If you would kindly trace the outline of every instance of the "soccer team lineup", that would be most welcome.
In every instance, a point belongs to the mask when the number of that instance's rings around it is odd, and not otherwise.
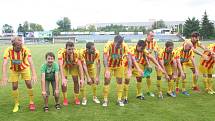
[[[41,85],[41,90],[42,100],[44,100],[43,108],[44,112],[49,112],[49,96],[53,96],[55,103],[54,107],[58,110],[71,104],[87,106],[89,100],[93,102],[97,105],[108,108],[110,104],[109,101],[110,83],[116,83],[116,97],[115,101],[117,105],[116,106],[122,107],[130,104],[133,101],[129,101],[130,82],[135,81],[135,95],[133,98],[142,101],[146,100],[145,94],[150,97],[158,97],[154,100],[163,100],[166,96],[177,99],[177,96],[183,95],[188,97],[192,96],[188,88],[197,93],[201,90],[211,95],[215,95],[215,91],[213,90],[215,53],[215,44],[214,42],[203,45],[200,39],[200,34],[197,32],[193,32],[190,39],[186,39],[177,47],[175,47],[175,42],[170,41],[166,41],[163,46],[158,46],[157,42],[152,31],[150,31],[145,38],[131,45],[124,42],[124,38],[120,35],[116,35],[113,40],[104,44],[103,51],[99,51],[93,41],[84,44],[84,48],[75,47],[76,43],[70,41],[66,42],[62,48],[55,48],[57,53],[51,51],[43,53],[42,54],[45,60],[41,66],[39,72],[36,71],[32,54],[30,49],[24,45],[22,38],[23,37],[17,36],[12,37],[10,46],[5,49],[4,48],[2,66],[1,85],[3,88],[8,84],[12,84],[12,96],[14,104],[12,112],[18,112],[20,109],[20,101],[22,100],[19,96],[19,85],[20,81],[24,82],[26,86],[29,99],[29,105],[28,107],[30,111],[35,111],[36,107],[34,100],[33,83],[39,82]],[[155,71],[156,79],[155,81],[157,90],[152,90],[152,72]],[[71,77],[74,86],[73,92],[67,90],[69,84],[69,77]],[[102,86],[102,95],[98,95],[103,99],[97,97],[98,86]],[[71,93],[75,96],[71,103],[68,97]],[[143,92],[143,81],[146,81],[146,92]],[[165,90],[163,90],[162,83],[167,83]],[[87,97],[89,91],[92,91],[92,97]],[[202,89],[200,89],[199,82],[204,84]],[[86,91],[87,84],[92,89]],[[37,77],[37,73],[41,73],[40,78]],[[199,76],[203,76],[203,80],[199,80]],[[191,81],[188,80],[187,76],[191,76]],[[196,59],[199,55],[200,61],[196,61]],[[187,68],[190,72],[188,75],[186,72]],[[192,83],[190,88],[187,83]],[[100,79],[102,75],[105,79]]]

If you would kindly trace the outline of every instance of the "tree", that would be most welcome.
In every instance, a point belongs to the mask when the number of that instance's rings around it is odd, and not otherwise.
[[[42,25],[34,23],[30,23],[30,30],[28,30],[32,32],[37,31],[43,31],[43,29]]]
[[[152,26],[152,30],[153,29],[166,28],[165,22],[162,20],[158,20],[160,21],[155,21]]]
[[[96,30],[96,29],[95,25],[90,25],[87,27],[88,31],[93,32],[97,31]]]
[[[214,24],[211,22],[210,21],[208,18],[208,16],[206,12],[207,11],[205,11],[202,19],[200,32],[202,36],[206,39],[208,39],[210,35],[211,37],[214,33]]]
[[[186,38],[191,37],[191,33],[195,31],[197,31],[197,33],[200,29],[199,24],[200,23],[199,20],[194,17],[191,19],[188,17],[189,18],[185,21],[183,34]]]
[[[2,28],[2,33],[13,33],[14,31],[13,32],[13,27],[12,26],[8,24],[4,24]]]
[[[22,24],[19,24],[19,26],[17,30],[18,33],[22,32],[23,33],[24,32],[24,28],[23,28]]]
[[[62,20],[58,20],[57,23],[58,27],[57,30],[58,28],[61,32],[65,31],[63,32],[71,31],[71,23],[69,18],[68,17],[64,17]]]
[[[25,21],[23,25],[23,27],[24,33],[29,31],[29,22],[27,21]]]

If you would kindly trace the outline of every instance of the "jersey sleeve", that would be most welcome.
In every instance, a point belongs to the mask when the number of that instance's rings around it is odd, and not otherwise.
[[[55,72],[59,72],[59,67],[57,63],[54,63],[54,66],[53,64]]]
[[[61,50],[60,48],[57,52],[58,58],[58,60],[63,60],[63,55],[62,57],[63,51],[62,47]]]
[[[85,54],[84,49],[81,49],[79,52],[79,58],[81,61],[85,61],[85,57],[84,56]]]
[[[46,67],[46,65],[44,63],[41,67],[41,73],[45,73]]]
[[[96,50],[96,55],[95,60],[96,62],[100,62],[100,54],[99,50]]]
[[[105,44],[104,48],[103,52],[104,50],[104,54],[109,54],[110,46],[110,42],[109,42]]]
[[[25,50],[25,54],[27,57],[31,57],[31,51],[27,48],[25,48],[26,52]]]
[[[164,52],[162,48],[159,52],[158,50],[158,58],[159,60],[163,60],[163,52]]]

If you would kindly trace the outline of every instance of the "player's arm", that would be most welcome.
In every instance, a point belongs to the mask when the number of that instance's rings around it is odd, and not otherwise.
[[[1,79],[2,83],[2,86],[5,86],[6,85],[8,80],[7,73],[7,67],[8,59],[6,58],[4,58],[2,65],[2,81]]]
[[[45,82],[45,72],[42,72],[41,78],[41,82],[42,94],[44,97],[46,95]]]
[[[99,83],[99,79],[100,75],[101,67],[100,59],[97,59],[96,64],[96,83],[98,84]]]
[[[59,72],[57,70],[55,73],[55,81],[56,83],[55,87],[56,85],[55,90],[55,94],[58,95],[59,93]]]
[[[134,66],[142,76],[143,73],[143,70],[141,69],[136,61],[135,57],[131,55],[132,64],[134,65]]]
[[[84,59],[82,60],[81,61],[83,68],[83,70],[87,78],[89,84],[91,84],[91,79],[89,75],[87,66],[85,60]]]
[[[174,59],[173,60],[173,78],[176,79],[178,74],[177,69],[177,62],[176,61],[178,60]]]
[[[110,78],[110,72],[108,68],[108,61],[109,55],[110,45],[108,44],[106,44],[104,48],[103,59],[104,66],[105,70],[104,73],[105,71],[105,78]]]
[[[62,81],[62,84],[65,85],[67,84],[67,80],[64,73],[63,60],[64,62],[62,55],[62,54],[59,50],[58,55],[58,61],[59,69]]]
[[[197,65],[196,64],[193,56],[191,56],[190,59],[194,67],[196,77],[197,75],[198,77],[198,72]]]
[[[35,69],[32,58],[31,56],[28,56],[28,61],[30,65],[31,73],[32,71],[32,81],[35,82],[37,81],[37,77]]]
[[[82,81],[84,81],[84,73],[82,64],[80,59],[78,59],[77,63],[79,68],[80,78],[80,82],[83,83]]]
[[[157,61],[151,54],[147,54],[146,57],[152,61],[157,67],[161,72],[162,70],[162,73],[166,73],[164,71]]]
[[[165,68],[164,63],[164,61],[161,57],[159,60],[158,58],[158,63],[161,67],[163,69],[164,73],[166,79],[169,79],[169,77]]]

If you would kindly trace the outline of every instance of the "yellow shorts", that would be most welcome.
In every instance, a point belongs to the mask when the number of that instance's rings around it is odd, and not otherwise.
[[[208,69],[208,68],[205,67],[200,64],[199,67],[199,71],[203,74],[213,74],[213,68]]]
[[[174,68],[173,65],[169,64],[168,65],[164,65],[166,71],[168,75],[172,75],[173,73]],[[157,76],[162,76],[162,72],[161,71],[157,71]]]
[[[182,63],[182,67],[184,71],[185,68],[188,68],[193,69],[194,67],[194,66],[191,61],[190,59],[188,62],[186,62]]]
[[[138,72],[138,70],[136,68],[132,68],[132,76],[139,77],[143,76]],[[145,65],[141,64],[138,63],[138,65],[140,68],[141,69],[144,71]],[[126,66],[125,70],[125,74],[124,75],[127,80],[128,78],[127,69],[128,69]]]
[[[79,74],[79,66],[77,65],[72,66],[74,67],[67,69],[69,68],[64,68],[64,75],[67,76],[71,75],[72,76],[78,76]]]
[[[16,71],[10,70],[9,73],[9,82],[17,82],[19,79],[20,74],[21,76],[21,80],[31,80],[30,68],[29,67],[21,71]]]
[[[88,73],[90,77],[91,78],[95,78],[96,76],[96,68],[94,67],[88,67],[88,69],[87,67]]]
[[[123,78],[124,76],[124,67],[109,67],[109,68],[111,75],[112,77],[112,75],[117,78]]]

